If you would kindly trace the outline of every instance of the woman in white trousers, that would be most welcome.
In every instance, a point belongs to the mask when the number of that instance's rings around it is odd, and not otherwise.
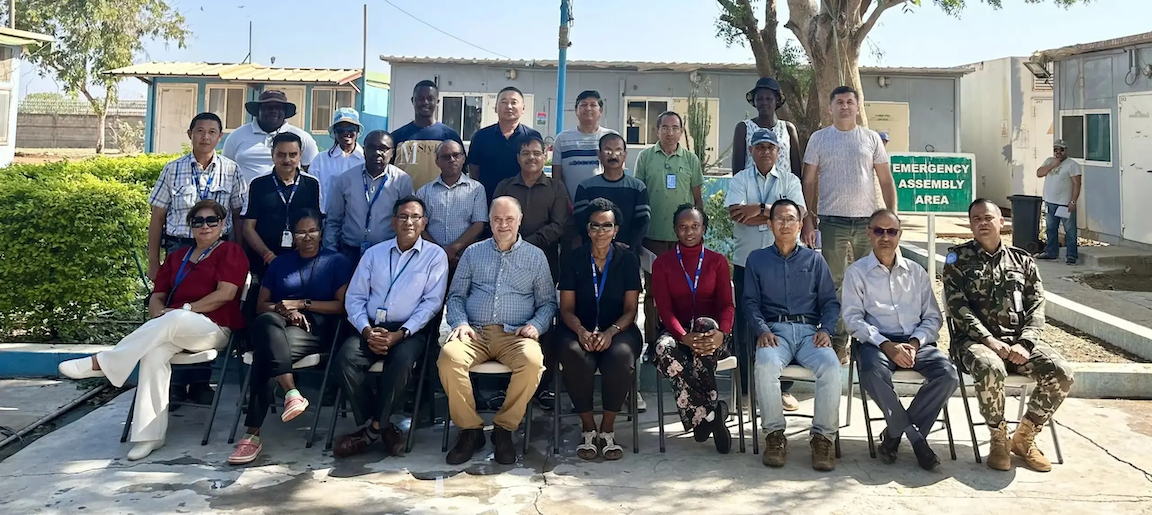
[[[232,330],[244,327],[239,304],[239,289],[245,284],[248,271],[248,261],[241,247],[234,243],[220,240],[226,210],[213,200],[202,200],[189,211],[187,216],[196,246],[176,250],[168,256],[158,272],[149,302],[150,320],[125,337],[112,349],[86,357],[62,362],[58,368],[62,375],[75,379],[104,376],[117,388],[124,384],[138,365],[140,369],[130,439],[135,445],[128,455],[129,460],[139,460],[163,446],[168,423],[168,410],[172,357],[181,352],[197,352],[224,347]]]

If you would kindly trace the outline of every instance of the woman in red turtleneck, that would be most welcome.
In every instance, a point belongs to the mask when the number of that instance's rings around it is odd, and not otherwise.
[[[686,203],[678,208],[673,219],[678,240],[677,246],[657,258],[652,267],[652,291],[660,317],[661,334],[655,345],[655,365],[669,380],[676,394],[676,403],[685,430],[693,430],[696,441],[703,442],[711,435],[720,454],[730,452],[731,436],[725,424],[729,412],[726,403],[718,400],[715,372],[718,361],[729,356],[725,341],[732,330],[735,310],[728,263],[724,256],[703,247],[703,236],[707,229],[707,215]]]

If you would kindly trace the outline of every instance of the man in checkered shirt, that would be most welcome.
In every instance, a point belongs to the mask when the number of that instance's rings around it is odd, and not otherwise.
[[[247,185],[242,179],[236,163],[217,154],[215,150],[222,137],[222,122],[216,114],[205,112],[197,115],[192,119],[188,133],[192,146],[191,153],[167,163],[150,195],[149,202],[152,207],[148,241],[148,278],[154,279],[161,263],[160,249],[163,245],[166,252],[193,244],[191,229],[186,222],[186,215],[193,205],[201,200],[212,199],[231,211],[224,223],[223,235],[233,234],[236,243],[242,243],[242,230],[232,232],[247,196]]]

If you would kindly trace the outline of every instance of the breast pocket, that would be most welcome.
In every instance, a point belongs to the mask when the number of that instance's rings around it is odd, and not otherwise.
[[[176,210],[189,210],[195,203],[199,201],[199,192],[195,184],[189,182],[178,188],[173,196],[173,208]]]

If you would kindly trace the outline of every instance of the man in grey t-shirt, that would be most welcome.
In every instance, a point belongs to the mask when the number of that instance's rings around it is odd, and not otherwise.
[[[1046,209],[1045,213],[1047,245],[1044,251],[1033,256],[1037,259],[1054,260],[1058,258],[1059,248],[1059,225],[1063,223],[1066,243],[1066,264],[1076,265],[1078,257],[1078,249],[1076,216],[1077,204],[1082,182],[1082,167],[1075,161],[1068,158],[1066,143],[1062,140],[1056,140],[1053,145],[1054,149],[1053,156],[1048,158],[1037,171],[1037,177],[1044,178],[1043,198]]]
[[[835,124],[812,133],[808,143],[803,164],[803,189],[808,212],[802,232],[802,241],[811,248],[815,245],[815,229],[820,228],[823,254],[839,293],[847,265],[871,252],[871,243],[867,235],[869,217],[878,208],[874,180],[879,180],[885,207],[896,212],[896,189],[891,172],[888,154],[878,133],[855,123],[859,112],[859,95],[852,87],[840,86],[830,93],[830,110]],[[846,357],[847,336],[840,321],[834,343],[837,353],[843,361]]]
[[[588,90],[580,93],[577,97],[575,109],[578,122],[578,128],[566,130],[557,135],[553,145],[552,178],[563,182],[570,196],[570,200],[574,202],[576,192],[580,184],[587,179],[602,173],[600,163],[597,154],[601,136],[617,132],[599,125],[603,109],[603,101],[598,91]]]

